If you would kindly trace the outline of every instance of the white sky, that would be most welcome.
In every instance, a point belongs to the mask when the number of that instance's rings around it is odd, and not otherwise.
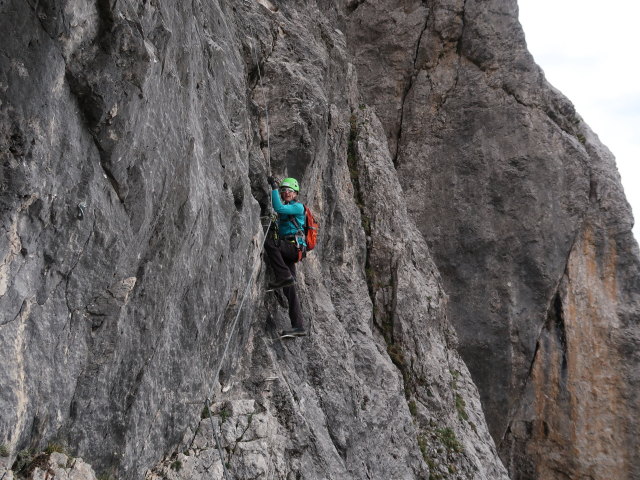
[[[640,18],[640,0],[518,0],[520,12],[519,18],[524,30],[528,48],[538,65],[544,70],[547,80],[571,100],[579,114],[615,156],[627,199],[632,206],[635,220],[634,233],[636,239],[640,239],[640,38],[639,30]]]

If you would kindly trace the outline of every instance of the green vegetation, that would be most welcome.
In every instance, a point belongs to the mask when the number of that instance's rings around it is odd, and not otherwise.
[[[461,373],[457,370],[450,370],[450,373],[452,378],[450,383],[450,387],[454,390],[457,390],[458,386],[457,384],[459,377],[460,379]]]
[[[443,476],[441,472],[439,472],[438,466],[433,458],[430,457],[428,451],[428,444],[427,435],[423,433],[418,436],[418,445],[423,458],[429,469],[429,480],[442,480]]]
[[[55,442],[50,442],[47,446],[45,450],[46,455],[50,455],[55,452],[58,453],[66,454],[67,452],[66,447],[61,443],[57,442],[53,441]]]
[[[0,447],[0,457],[8,457],[10,452],[9,451],[8,447],[4,444],[1,444]]]
[[[455,463],[454,459],[451,455],[462,452],[463,448],[455,436],[455,433],[449,428],[441,428],[434,431],[429,429],[418,435],[417,439],[419,448],[423,458],[429,469],[429,480],[442,480],[448,478],[453,478],[450,476],[458,473],[458,469]],[[429,440],[433,441],[436,440],[442,444],[442,447],[437,448],[433,448],[436,458],[431,457],[429,451]]]
[[[182,462],[178,460],[175,460],[170,466],[171,469],[177,472],[179,472],[182,468]]]
[[[408,404],[409,410],[411,414],[411,415],[415,417],[417,414],[417,405],[415,401],[416,400],[411,400]]]
[[[456,409],[458,413],[458,418],[462,421],[468,421],[469,417],[467,413],[465,408],[466,404],[463,398],[460,394],[456,392],[455,395],[455,401]]]
[[[448,427],[444,428],[435,430],[438,438],[447,449],[448,451],[456,453],[460,453],[462,450],[462,446],[459,442],[451,428]]]
[[[220,409],[217,413],[212,412],[208,406],[204,407],[201,412],[201,419],[205,419],[209,418],[215,414],[219,416],[222,424],[229,419],[232,413],[230,408],[225,404]]]
[[[454,397],[456,410],[458,414],[458,418],[462,421],[468,421],[469,419],[468,413],[466,411],[466,404],[464,398],[456,391],[458,387],[457,382],[461,375],[461,372],[457,370],[449,370],[452,377],[450,385],[454,392]]]
[[[427,448],[427,444],[426,435],[422,434],[418,436],[418,445],[424,459],[428,462]]]
[[[30,449],[24,449],[17,453],[16,459],[13,466],[13,470],[17,473],[22,471],[31,464],[34,459],[34,451]]]
[[[219,414],[221,423],[225,422],[230,418],[232,413],[230,408],[226,405],[224,405],[218,413]]]

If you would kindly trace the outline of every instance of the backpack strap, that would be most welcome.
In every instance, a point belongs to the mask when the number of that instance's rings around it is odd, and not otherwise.
[[[300,224],[299,224],[294,215],[289,215],[289,221],[291,221],[294,225],[298,231],[303,231],[303,228],[301,228]]]
[[[299,222],[296,219],[294,215],[289,215],[289,219],[294,225],[298,231],[295,238],[301,237],[304,243],[296,242],[299,252],[299,256],[300,256],[299,260],[301,259],[304,252],[306,252],[306,245],[304,228],[300,226]]]
[[[302,232],[304,235],[304,229],[295,218],[295,215],[289,215],[289,221],[291,221],[299,232]],[[306,216],[306,207],[301,203],[303,207],[303,216]]]

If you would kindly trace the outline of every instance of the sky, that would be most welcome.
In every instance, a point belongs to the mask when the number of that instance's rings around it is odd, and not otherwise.
[[[562,92],[574,105],[578,113],[615,156],[627,200],[631,204],[635,219],[634,234],[636,239],[640,239],[640,126],[640,35],[637,30],[640,19],[640,1],[624,0],[518,0],[520,22],[524,29],[527,45],[536,62],[543,70],[548,81]]]

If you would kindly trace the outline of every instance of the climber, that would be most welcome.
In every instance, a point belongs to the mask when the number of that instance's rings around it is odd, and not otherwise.
[[[278,215],[278,219],[275,231],[269,234],[265,242],[265,249],[276,277],[276,281],[268,286],[269,290],[281,288],[288,301],[289,307],[289,313],[292,329],[281,332],[282,338],[290,338],[307,335],[303,325],[303,319],[295,286],[295,265],[302,257],[301,252],[303,252],[306,245],[304,237],[296,225],[303,228],[305,221],[304,205],[297,201],[300,186],[295,178],[285,178],[279,185],[273,177],[268,177],[268,182],[272,188],[272,202],[273,208]]]

